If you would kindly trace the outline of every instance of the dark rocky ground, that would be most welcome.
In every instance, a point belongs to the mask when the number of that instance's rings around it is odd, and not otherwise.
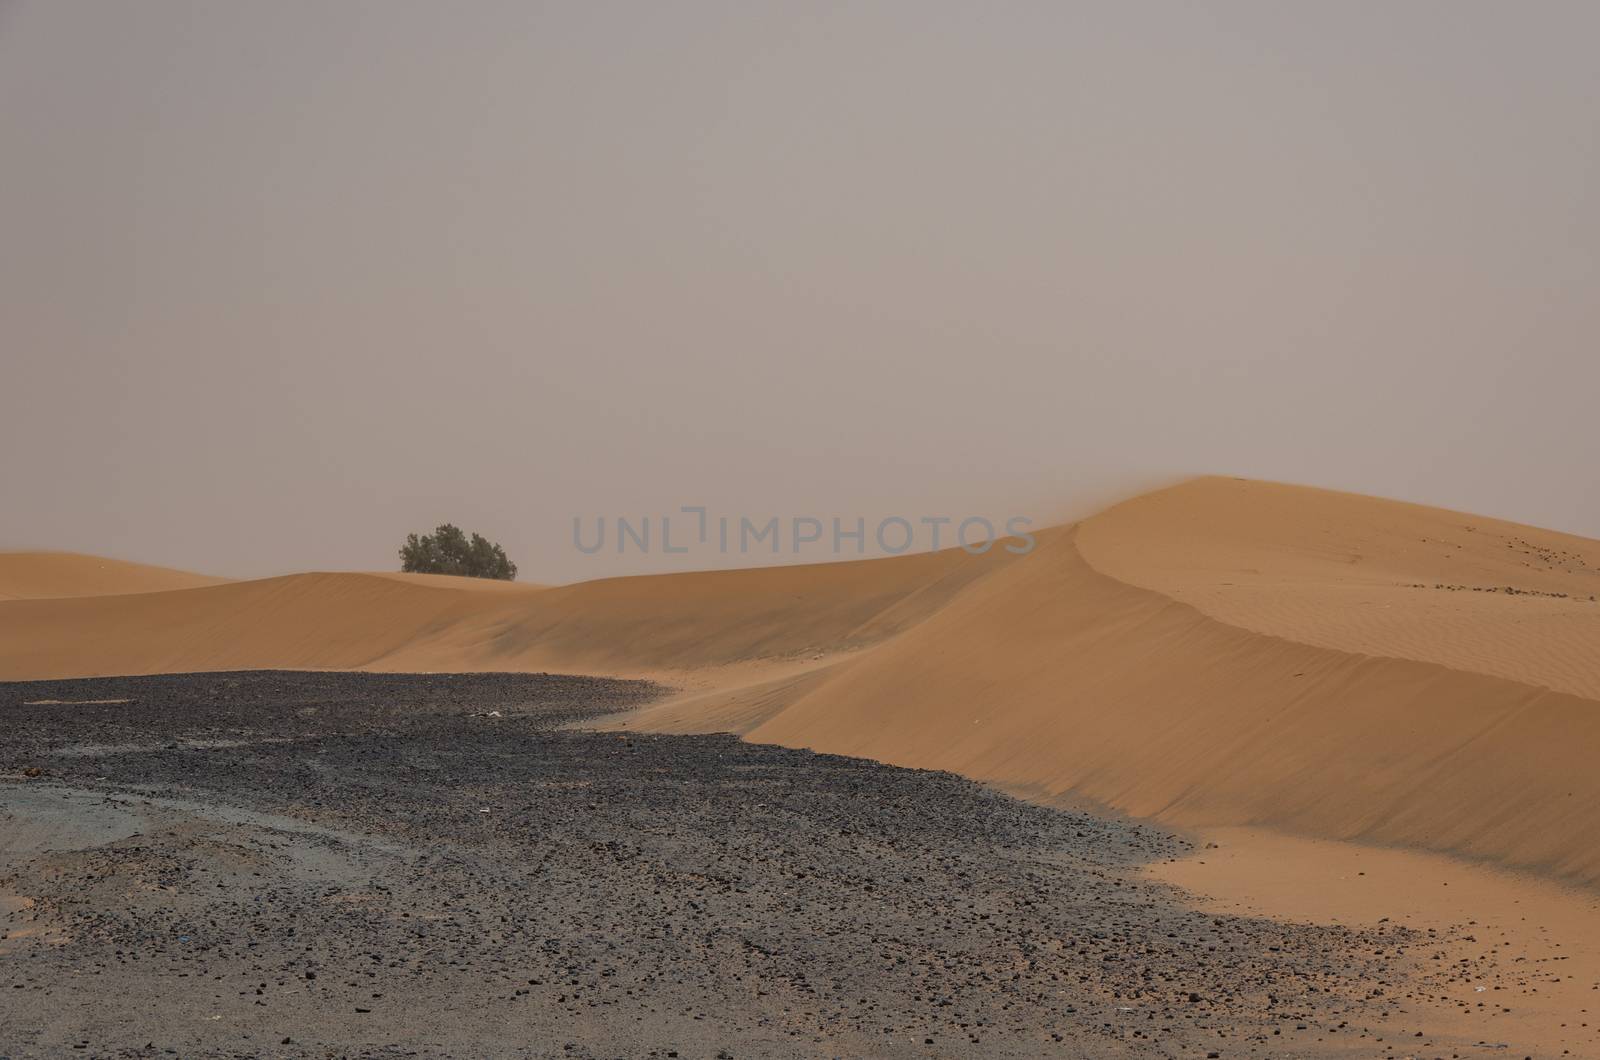
[[[1401,932],[1367,933],[1199,914],[1135,872],[1142,863],[1184,853],[1184,841],[1151,828],[1025,804],[954,776],[708,737],[601,734],[563,727],[658,695],[649,684],[546,675],[382,675],[264,672],[0,684],[0,1050],[1,1056],[1074,1056],[1407,1056],[1366,1028],[1403,1001],[1410,968]]]

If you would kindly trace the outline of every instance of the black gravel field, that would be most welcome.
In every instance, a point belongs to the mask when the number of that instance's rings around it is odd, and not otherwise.
[[[664,691],[646,683],[563,676],[245,672],[0,684],[0,1056],[1075,1057],[1400,1056],[1364,1028],[1403,1002],[1413,969],[1396,952],[1404,932],[1368,933],[1199,914],[1137,872],[1141,864],[1186,853],[1184,840],[1142,825],[1028,805],[953,775],[745,743],[728,736],[649,736],[581,731],[583,720],[645,703]]]

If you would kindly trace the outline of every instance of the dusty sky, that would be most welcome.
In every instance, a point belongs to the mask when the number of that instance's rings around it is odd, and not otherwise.
[[[698,503],[735,516],[1032,516],[1044,521],[1189,472],[1229,473],[1379,493],[1600,536],[1600,349],[1600,4],[882,3],[144,3],[6,3],[0,30],[0,548],[68,548],[231,575],[391,566],[400,537],[448,518],[502,541],[531,581],[772,559],[575,551],[572,519],[659,513]]]

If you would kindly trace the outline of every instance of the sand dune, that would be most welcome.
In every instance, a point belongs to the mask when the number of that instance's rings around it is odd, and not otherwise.
[[[1600,880],[1600,780],[1590,763],[1600,724],[1600,544],[1550,532],[1371,498],[1229,479],[1203,479],[1133,500],[1077,525],[1044,533],[1030,556],[952,552],[843,564],[616,579],[548,589],[485,586],[387,575],[315,574],[202,587],[155,595],[0,602],[0,676],[16,678],[262,667],[564,670],[666,679],[686,689],[679,698],[626,719],[630,726],[680,731],[735,730],[759,740],[958,771],[1043,798],[1083,799],[1182,826],[1247,825],[1465,854],[1589,882]]]
[[[1403,656],[1600,699],[1600,542],[1475,516],[1354,495],[1228,479],[1205,479],[1134,499],[1082,524],[1078,549],[1095,569],[1127,583],[1156,590],[1231,625],[1350,653]]]
[[[0,678],[21,679],[247,668],[365,668],[407,671],[561,669],[642,675],[668,674],[680,684],[725,683],[730,676],[813,661],[816,655],[863,648],[914,625],[945,606],[965,585],[1015,558],[999,550],[977,559],[958,551],[855,563],[609,579],[547,589],[461,578],[367,573],[314,573],[224,584],[160,596],[5,601],[0,608]]]
[[[1336,838],[1415,844],[1591,879],[1600,878],[1600,854],[1589,840],[1600,821],[1600,783],[1587,763],[1600,720],[1592,700],[1416,660],[1376,657],[1306,645],[1229,626],[1157,593],[1128,586],[1093,570],[1065,534],[1028,564],[1002,573],[914,631],[849,664],[748,732],[751,738],[950,769],[1039,795],[1079,795],[1127,812],[1183,825],[1260,824]]]
[[[221,583],[227,580],[183,571],[67,552],[0,552],[0,600],[59,598],[171,591]]]

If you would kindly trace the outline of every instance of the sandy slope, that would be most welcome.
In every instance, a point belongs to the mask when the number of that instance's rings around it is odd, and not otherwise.
[[[1065,534],[1022,565],[1000,573],[909,634],[845,666],[749,732],[750,739],[802,744],[896,762],[946,768],[1040,794],[1078,794],[1131,813],[1182,824],[1255,823],[1333,837],[1419,844],[1592,879],[1600,878],[1600,852],[1589,842],[1600,822],[1600,780],[1588,765],[1600,722],[1592,700],[1426,662],[1369,656],[1306,645],[1229,626],[1160,594],[1128,586],[1093,570]]]
[[[1032,555],[970,557],[959,551],[848,564],[618,579],[540,590],[377,575],[319,574],[226,584],[157,595],[0,602],[0,676],[13,678],[233,668],[542,669],[666,677],[687,694],[628,723],[684,731],[730,728],[760,740],[950,769],[1039,795],[1084,798],[1181,825],[1261,825],[1313,835],[1409,845],[1485,858],[1591,882],[1600,880],[1600,775],[1590,764],[1600,732],[1600,603],[1600,543],[1388,501],[1236,480],[1203,479],[1128,502],[1077,526],[1044,533]]]
[[[218,584],[227,580],[178,570],[73,553],[72,552],[0,552],[0,600],[56,598],[158,592]]]
[[[1014,558],[999,550],[976,560],[959,551],[908,556],[885,561],[610,579],[551,589],[421,575],[315,573],[230,583],[159,596],[0,601],[0,680],[248,668],[367,668],[397,670],[476,670],[563,669],[605,673],[670,674],[681,684],[725,683],[727,675],[783,668],[825,653],[857,649],[909,628],[940,609],[967,584]]]
[[[1600,542],[1470,515],[1354,495],[1228,479],[1205,479],[1128,501],[1082,525],[1078,549],[1095,569],[1127,583],[1154,589],[1234,626],[1347,652],[1406,657],[1600,699]]]

